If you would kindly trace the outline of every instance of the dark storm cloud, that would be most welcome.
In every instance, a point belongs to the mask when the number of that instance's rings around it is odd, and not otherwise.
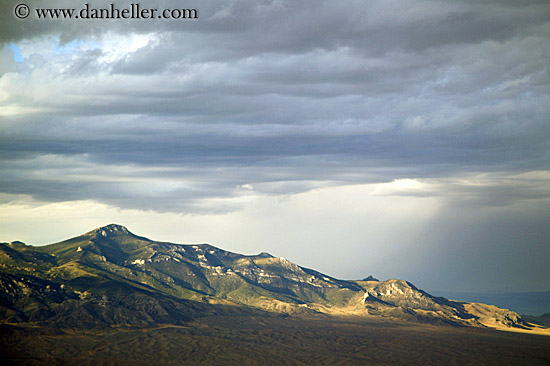
[[[17,202],[60,202],[89,200],[124,209],[137,209],[150,221],[149,211],[184,213],[233,213],[214,221],[236,226],[222,239],[261,241],[261,250],[282,251],[287,244],[298,262],[316,267],[321,262],[338,277],[361,278],[368,273],[399,277],[436,289],[547,288],[548,236],[550,169],[550,7],[547,0],[513,1],[324,1],[250,0],[146,2],[150,7],[197,7],[200,19],[182,21],[16,20],[12,13],[16,0],[0,1],[0,42],[11,46],[0,49],[0,198],[7,213],[16,212],[27,222],[29,211]],[[111,1],[27,1],[32,6],[78,7],[88,2],[97,7]],[[213,214],[197,219],[206,221],[209,234]],[[120,9],[133,1],[116,1]],[[276,248],[262,247],[269,239]],[[13,52],[20,48],[23,62]]]
[[[4,115],[0,134],[4,175],[0,179],[3,192],[32,195],[43,200],[92,199],[121,206],[192,211],[194,198],[227,197],[238,194],[238,186],[249,183],[264,193],[296,192],[320,184],[337,184],[382,182],[400,178],[440,178],[467,173],[494,172],[519,172],[549,169],[549,59],[550,9],[545,1],[532,1],[520,7],[513,1],[471,2],[416,1],[337,2],[323,1],[210,1],[185,4],[199,9],[200,19],[193,21],[60,21],[18,20],[11,16],[13,1],[2,2],[2,40],[35,50],[18,65],[9,62],[9,50],[3,50],[2,88],[7,91],[2,102],[14,110]],[[144,46],[117,54],[117,46],[108,46],[109,40],[138,34],[146,38]],[[145,189],[147,179],[185,183]],[[63,168],[57,175],[47,172],[55,159]],[[87,173],[76,173],[79,163],[91,167]],[[179,2],[164,1],[159,7],[182,6]],[[55,6],[76,6],[74,2],[55,1]],[[61,49],[44,55],[46,45]],[[119,174],[115,172],[121,167],[132,167]],[[120,9],[131,2],[116,2]],[[115,176],[101,174],[102,168]],[[93,2],[96,7],[109,2]]]

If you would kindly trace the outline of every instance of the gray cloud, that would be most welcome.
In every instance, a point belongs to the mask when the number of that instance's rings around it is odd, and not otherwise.
[[[242,209],[238,199],[250,195],[287,195],[330,186],[388,182],[404,178],[421,180],[429,189],[390,191],[388,196],[439,197],[448,208],[419,239],[433,244],[424,246],[407,241],[422,254],[445,238],[445,230],[457,234],[442,257],[454,255],[477,269],[502,244],[505,250],[497,257],[507,261],[506,250],[519,256],[513,246],[514,222],[535,252],[549,233],[539,224],[548,214],[547,172],[550,168],[550,42],[550,8],[546,0],[515,1],[346,1],[189,1],[185,6],[200,9],[198,21],[75,21],[18,20],[12,15],[14,0],[0,2],[0,41],[19,45],[25,62],[15,62],[8,47],[0,53],[0,170],[0,189],[6,199],[27,195],[44,202],[91,200],[123,208],[183,213],[226,212]],[[470,260],[460,250],[460,231],[473,224],[467,243],[481,245],[479,262]],[[57,1],[50,6],[81,6],[72,1]],[[182,6],[179,1],[162,1],[157,7]],[[516,210],[500,220],[494,210]],[[472,221],[468,215],[481,209],[486,215]],[[526,218],[533,221],[534,233],[527,235]],[[491,237],[490,233],[505,222],[507,229]],[[116,2],[121,9],[131,1]],[[518,268],[525,269],[529,254]],[[489,265],[494,274],[498,273],[496,264]],[[455,225],[444,224],[456,216]],[[96,6],[110,2],[89,2]]]

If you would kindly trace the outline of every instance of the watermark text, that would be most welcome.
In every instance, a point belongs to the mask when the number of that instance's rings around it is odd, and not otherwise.
[[[162,9],[145,7],[138,3],[131,3],[128,7],[118,8],[114,3],[102,8],[94,7],[87,3],[80,8],[37,8],[31,9],[26,3],[20,3],[14,7],[14,15],[20,19],[27,19],[30,15],[37,19],[81,19],[85,20],[102,19],[182,19],[198,19],[198,9],[178,8],[166,8]]]

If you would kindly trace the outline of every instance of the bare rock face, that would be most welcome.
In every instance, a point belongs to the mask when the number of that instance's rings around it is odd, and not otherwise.
[[[402,280],[387,280],[389,281],[379,282],[372,286],[365,288],[368,294],[394,306],[403,306],[426,310],[440,310],[441,306],[433,300],[433,297],[419,290],[413,285],[406,281]]]
[[[121,225],[114,224],[110,224],[93,230],[87,234],[95,234],[100,236],[107,237],[115,235],[125,235],[123,234],[129,235],[133,235],[127,228]]]

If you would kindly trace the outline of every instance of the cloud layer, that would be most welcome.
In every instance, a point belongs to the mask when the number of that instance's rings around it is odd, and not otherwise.
[[[314,190],[378,183],[377,189],[367,194],[389,197],[434,197],[440,203],[439,220],[446,222],[456,215],[466,217],[482,207],[488,226],[499,218],[494,208],[512,208],[511,225],[524,217],[549,218],[550,117],[550,8],[546,1],[438,1],[346,1],[187,1],[185,6],[198,8],[199,20],[104,21],[16,19],[12,14],[15,1],[3,1],[0,7],[0,38],[5,45],[0,54],[0,188],[5,206],[24,199],[40,202],[95,202],[126,210],[212,215],[244,211],[252,197],[289,197]],[[503,237],[489,235],[485,257]],[[445,236],[432,226],[424,237],[440,240]],[[527,247],[550,256],[533,237]],[[181,7],[181,1],[163,1],[158,7]],[[76,6],[74,1],[58,1],[50,6]],[[488,234],[480,228],[472,242]],[[408,240],[403,230],[394,240]],[[539,227],[537,233],[548,239],[547,232]],[[383,201],[376,200],[380,210],[386,210]],[[89,1],[96,7],[109,3]],[[131,1],[120,1],[116,6],[123,7]],[[13,52],[20,49],[23,62]],[[332,243],[319,243],[325,249]]]

